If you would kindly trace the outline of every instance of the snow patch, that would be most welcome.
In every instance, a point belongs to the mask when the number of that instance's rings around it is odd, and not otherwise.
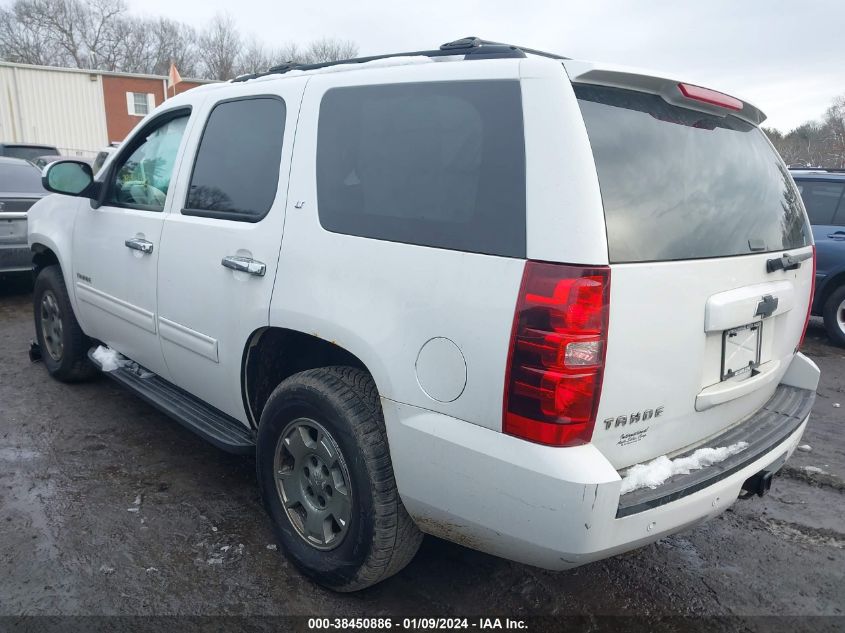
[[[92,355],[94,360],[100,364],[102,371],[108,372],[117,370],[123,365],[124,357],[113,349],[100,345],[97,348]]]
[[[726,447],[712,448],[702,448],[695,451],[690,455],[672,460],[665,456],[661,456],[647,463],[635,465],[629,469],[621,484],[621,494],[625,494],[641,488],[656,488],[673,476],[681,474],[687,474],[692,471],[706,468],[742,451],[748,446],[748,442],[739,442]]]
[[[813,466],[806,466],[801,469],[808,473],[813,474],[827,474],[827,472],[821,468]]]

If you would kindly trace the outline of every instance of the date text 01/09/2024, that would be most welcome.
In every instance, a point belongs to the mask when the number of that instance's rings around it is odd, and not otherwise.
[[[462,618],[439,618],[435,617],[405,618],[398,620],[387,618],[308,618],[308,628],[312,630],[353,629],[377,629],[388,630],[392,629],[419,630],[473,629],[482,630],[524,630],[528,628],[526,622],[520,619],[500,618],[480,618],[476,619]]]

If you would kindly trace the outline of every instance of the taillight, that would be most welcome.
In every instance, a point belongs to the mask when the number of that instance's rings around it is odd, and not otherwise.
[[[697,86],[691,84],[679,83],[678,87],[683,96],[689,99],[738,111],[743,109],[743,102],[738,99],[710,89]]]
[[[601,390],[608,329],[610,272],[609,267],[584,267],[527,261],[516,307],[505,380],[503,432],[528,440],[553,446],[571,446],[588,443],[591,439]]]
[[[814,300],[815,287],[816,269],[816,249],[814,244],[812,247],[812,266],[811,289],[809,302],[804,326],[799,344],[795,351],[798,352],[803,345],[808,327]]]

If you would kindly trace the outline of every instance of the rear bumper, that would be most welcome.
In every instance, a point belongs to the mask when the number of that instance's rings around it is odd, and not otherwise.
[[[32,267],[32,259],[27,240],[27,221],[25,212],[18,213],[0,213],[0,273],[29,271]]]
[[[763,470],[779,468],[795,449],[806,426],[815,390],[781,386],[770,404],[734,430],[747,426],[751,435],[769,420],[767,439],[751,444],[736,460],[692,473],[693,479],[672,480],[636,500],[633,492],[620,498],[620,475],[593,445],[561,449],[533,444],[446,416],[384,399],[383,404],[397,483],[405,506],[423,531],[494,555],[550,569],[565,569],[628,551],[718,515],[736,500],[746,479]],[[789,396],[772,402],[786,392]]]

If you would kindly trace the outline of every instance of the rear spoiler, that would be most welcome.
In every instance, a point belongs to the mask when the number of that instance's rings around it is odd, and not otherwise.
[[[731,114],[758,126],[767,118],[763,112],[749,103],[708,89],[690,85],[676,80],[649,73],[641,70],[574,60],[562,62],[571,82],[631,89],[658,95],[671,104],[721,116]],[[736,103],[738,107],[726,107],[685,95],[680,86],[698,88],[704,92],[723,97],[726,102]]]

